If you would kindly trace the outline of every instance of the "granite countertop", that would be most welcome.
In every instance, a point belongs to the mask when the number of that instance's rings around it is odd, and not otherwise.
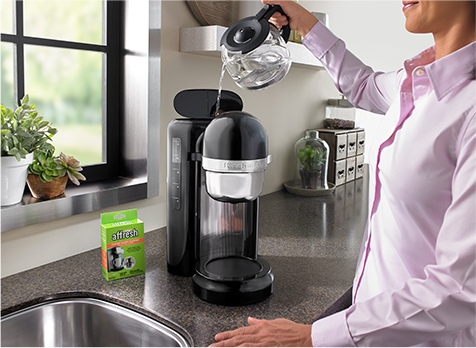
[[[166,263],[166,227],[145,234],[146,274],[108,282],[103,278],[101,270],[101,253],[99,248],[4,278],[1,282],[2,297],[1,302],[2,315],[49,299],[66,297],[89,296],[115,302],[144,313],[160,321],[171,321],[179,331],[187,333],[195,346],[207,346],[213,342],[216,333],[246,325],[248,316],[264,319],[285,318],[308,325],[351,286],[367,215],[368,182],[366,176],[337,187],[332,195],[316,197],[306,197],[293,195],[283,190],[260,197],[259,239],[258,253],[271,264],[275,278],[274,292],[268,299],[260,303],[237,307],[229,307],[210,304],[198,298],[192,293],[192,279],[168,274]]]

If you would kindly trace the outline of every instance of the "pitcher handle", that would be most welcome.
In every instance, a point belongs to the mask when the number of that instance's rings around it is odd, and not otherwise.
[[[285,12],[282,9],[280,5],[264,5],[264,6],[256,16],[258,19],[264,18],[269,21],[269,20],[274,13],[279,12],[283,15],[286,16]],[[289,24],[281,28],[280,33],[285,42],[287,43],[290,35],[291,30]]]

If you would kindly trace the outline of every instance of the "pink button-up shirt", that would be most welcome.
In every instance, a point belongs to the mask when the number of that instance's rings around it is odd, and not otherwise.
[[[412,345],[475,346],[476,290],[476,83],[474,76],[476,61],[476,42],[436,61],[433,47],[404,63],[404,69],[389,73],[375,72],[346,50],[344,42],[337,38],[319,22],[303,40],[304,45],[323,63],[339,90],[357,107],[385,116],[371,149],[369,161],[370,170],[369,217],[354,281],[354,303],[349,309],[315,322],[312,328],[312,337],[314,346],[407,346]]]

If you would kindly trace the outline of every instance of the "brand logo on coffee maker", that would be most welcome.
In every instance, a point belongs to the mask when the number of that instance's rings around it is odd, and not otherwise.
[[[246,171],[249,172],[264,171],[270,161],[268,155],[268,158],[252,160],[245,160],[241,161],[231,160],[212,159],[205,157],[202,158],[202,166],[204,170],[223,172],[229,171],[234,172]]]
[[[133,229],[129,231],[121,231],[123,230],[118,231],[111,236],[113,241],[124,239],[126,239],[138,237],[139,234],[137,230],[135,229]]]
[[[224,162],[224,167],[229,170],[249,170],[260,169],[265,166],[266,166],[266,161],[262,160],[256,160],[254,161],[242,161],[240,162],[236,161]]]

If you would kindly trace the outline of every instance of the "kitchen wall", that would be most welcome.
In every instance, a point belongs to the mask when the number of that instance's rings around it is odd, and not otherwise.
[[[221,69],[221,62],[219,58],[179,52],[179,28],[198,26],[185,1],[170,0],[162,2],[161,82],[160,139],[161,183],[159,196],[153,198],[81,215],[1,233],[1,267],[2,277],[70,256],[100,246],[100,227],[99,217],[102,212],[134,208],[138,208],[139,216],[145,223],[146,232],[166,226],[165,188],[166,172],[166,126],[176,115],[172,105],[173,96],[181,90],[192,88],[217,88]],[[282,189],[282,183],[292,178],[294,165],[293,146],[306,129],[322,127],[326,99],[339,97],[339,93],[325,71],[292,67],[287,77],[277,85],[265,91],[259,92],[244,91],[236,87],[229,76],[225,76],[223,87],[238,93],[244,101],[244,110],[260,118],[268,131],[270,152],[274,158],[265,175],[264,194]],[[432,44],[430,35],[415,35],[407,33],[404,28],[404,17],[401,10],[401,1],[334,1],[299,1],[304,7],[316,12],[328,12],[330,19],[330,27],[339,36],[345,40],[349,48],[366,63],[378,70],[389,70],[398,69],[404,60]],[[365,113],[359,113],[361,124],[367,131],[368,144],[381,117]],[[241,13],[254,14],[262,5],[257,1],[243,1]]]

